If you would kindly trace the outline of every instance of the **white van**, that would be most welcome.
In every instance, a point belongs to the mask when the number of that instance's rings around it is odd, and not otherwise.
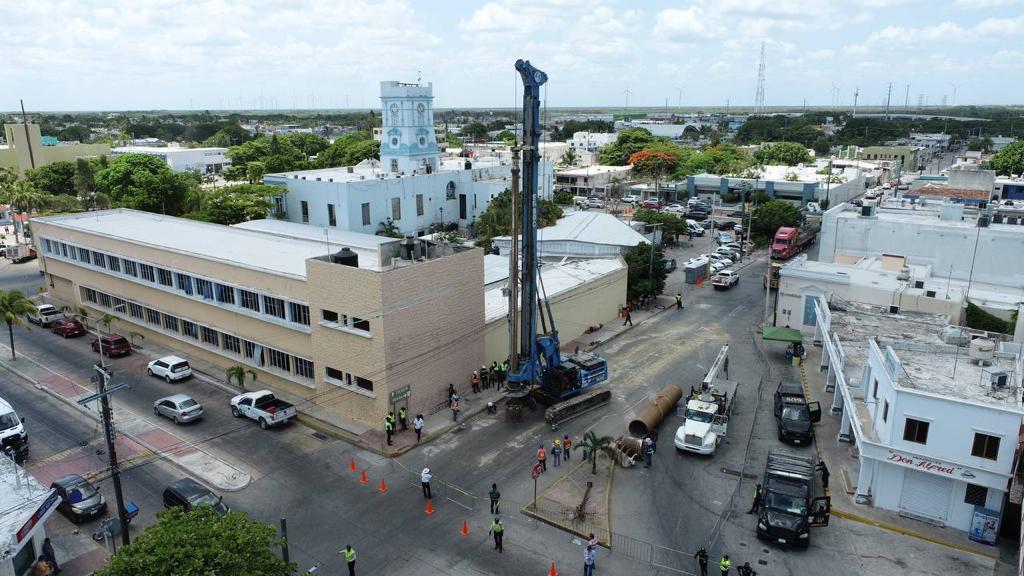
[[[686,223],[687,229],[691,236],[702,237],[705,232],[704,228],[697,222],[687,218]]]
[[[588,206],[589,196],[572,196],[572,204],[579,208],[585,208]]]
[[[12,406],[0,397],[0,445],[5,453],[11,453],[18,462],[22,461],[27,457],[29,450],[28,436],[24,426],[24,419],[18,417]]]

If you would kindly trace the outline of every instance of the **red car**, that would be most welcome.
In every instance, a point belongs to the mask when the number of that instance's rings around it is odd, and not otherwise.
[[[77,319],[71,318],[64,318],[54,323],[51,327],[51,332],[60,335],[65,338],[80,336],[86,333],[86,329]]]
[[[660,200],[656,199],[648,199],[644,200],[641,206],[646,209],[657,209],[661,208],[662,204]]]
[[[102,340],[102,354],[107,357],[127,355],[131,353],[131,346],[128,340],[121,336],[115,333],[110,333],[101,336],[99,339],[93,338],[91,342],[92,351],[96,352],[100,351],[100,343]]]

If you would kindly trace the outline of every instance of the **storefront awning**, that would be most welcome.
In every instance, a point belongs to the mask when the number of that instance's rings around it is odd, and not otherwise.
[[[797,329],[782,327],[764,327],[762,336],[764,341],[779,341],[793,343],[798,343],[802,342],[802,333]]]

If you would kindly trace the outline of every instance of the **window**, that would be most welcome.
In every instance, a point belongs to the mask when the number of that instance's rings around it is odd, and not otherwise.
[[[190,321],[186,320],[182,320],[182,334],[188,337],[198,340],[199,337],[198,328],[196,324]]]
[[[196,292],[205,300],[213,300],[214,296],[214,284],[210,281],[197,278],[195,279],[196,285]]]
[[[260,311],[259,300],[259,296],[255,293],[244,290],[240,290],[241,296],[241,306],[250,310],[258,312]]]
[[[263,347],[253,342],[249,341],[243,340],[243,347],[244,357],[251,359],[259,366],[264,366],[263,353]]]
[[[168,270],[161,268],[157,268],[159,283],[164,286],[173,287],[173,277],[172,273]]]
[[[230,335],[226,334],[222,334],[222,345],[224,349],[236,354],[240,354],[241,350],[240,338]]]
[[[235,304],[235,289],[231,287],[220,284],[216,284],[216,298],[218,302],[226,304]]]
[[[120,298],[116,297],[112,297],[112,307],[115,311],[123,313],[127,311],[127,305],[126,301]]]
[[[138,277],[138,274],[136,262],[129,260],[123,260],[124,269],[124,273],[130,276],[134,277]]]
[[[975,433],[971,454],[974,456],[991,460],[997,460],[1000,441],[999,437],[981,433]]]
[[[111,271],[116,272],[121,272],[121,259],[115,256],[108,256],[108,266]]]
[[[362,222],[362,226],[366,226],[371,224],[370,209],[370,203],[361,203]]]
[[[283,300],[269,296],[263,295],[264,313],[281,318],[285,318],[285,308]]]
[[[328,222],[329,226],[336,226],[337,224],[336,220],[335,205],[333,204],[328,204]]]
[[[906,441],[922,444],[926,444],[930,424],[928,422],[907,418],[905,424],[903,439]]]
[[[93,264],[98,267],[102,268],[106,268],[106,259],[104,254],[99,252],[93,251],[92,256]]]
[[[156,282],[153,266],[146,264],[140,264],[141,273],[141,277],[145,280],[152,282]]]
[[[322,321],[332,323],[339,323],[339,316],[337,312],[322,309],[321,312]]]
[[[424,216],[424,207],[423,194],[416,194],[416,212],[417,216]]]
[[[400,220],[401,216],[401,198],[392,198],[391,203],[391,214],[392,220],[396,221]]]
[[[331,367],[325,367],[325,377],[327,380],[334,381],[341,384],[351,384],[351,382],[346,380],[346,374],[341,371]]]
[[[181,273],[176,273],[177,285],[178,289],[182,291],[186,294],[191,296],[193,293],[193,286],[192,277]]]
[[[68,257],[68,249],[67,244],[62,242],[60,245],[61,251],[61,255],[66,258]]]
[[[84,248],[78,248],[79,260],[87,264],[91,262],[90,257],[90,251]]]
[[[876,378],[872,378],[872,399],[877,400],[878,396],[877,397],[878,387],[878,381]]]
[[[313,379],[314,371],[313,363],[309,360],[297,357],[294,359],[295,363],[295,374],[306,378]]]
[[[278,350],[268,348],[267,351],[270,365],[284,371],[290,372],[290,355],[287,354]]]
[[[370,331],[370,326],[369,321],[364,319],[358,318],[353,316],[351,319],[351,327],[354,329],[363,331],[368,332]]]
[[[309,223],[309,210],[307,201],[301,201],[301,207],[302,223]]]
[[[89,302],[96,303],[97,301],[97,295],[96,291],[90,288],[83,288],[84,295],[84,299]]]
[[[146,308],[146,319],[148,323],[153,324],[159,326],[161,323],[160,316],[159,312],[155,310],[150,308]]]
[[[142,319],[144,315],[143,307],[137,303],[130,302],[128,305],[128,309],[129,315],[135,318]]]
[[[176,317],[170,315],[164,314],[163,319],[164,328],[171,331],[178,333],[179,331],[179,319]]]
[[[884,400],[882,417],[883,422],[887,422],[887,417],[889,409],[889,404],[887,400]]]
[[[986,505],[988,488],[968,483],[966,489],[964,500],[964,503],[983,507]]]
[[[108,294],[102,293],[98,293],[100,305],[107,308],[111,308],[111,298]]]
[[[214,346],[219,346],[219,333],[215,330],[204,326],[200,327],[201,334],[201,338],[203,342]]]
[[[396,159],[391,159],[390,164],[390,170],[393,174],[394,173],[398,172],[399,166],[398,160]],[[395,143],[393,140],[393,145],[395,145]]]
[[[294,302],[289,302],[290,313],[291,321],[303,325],[309,325],[310,321],[309,314],[309,307],[305,305]]]
[[[373,382],[370,380],[356,376],[355,379],[355,383],[358,387],[371,392],[373,391]]]

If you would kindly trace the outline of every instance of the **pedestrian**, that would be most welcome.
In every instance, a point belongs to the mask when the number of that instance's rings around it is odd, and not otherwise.
[[[497,361],[493,361],[490,370],[491,383],[497,387],[497,385],[500,380],[500,366]]]
[[[709,556],[705,548],[701,547],[694,556],[698,561],[700,570],[701,576],[707,576],[707,571]]]
[[[541,466],[541,471],[546,473],[546,453],[543,442],[539,446],[537,453],[537,458],[538,462]]]
[[[408,431],[407,414],[407,408],[404,406],[399,410],[398,419],[401,425],[402,431]]]
[[[490,514],[500,514],[500,492],[498,491],[496,483],[492,483],[491,491],[489,491],[490,505]]]
[[[560,465],[561,461],[562,448],[560,439],[556,438],[553,442],[551,452],[554,462],[554,466],[557,467]]]
[[[648,436],[643,441],[645,461],[645,468],[650,468],[652,463],[652,459],[654,452],[654,447],[653,440]]]
[[[41,554],[34,564],[30,573],[30,576],[49,576],[55,573],[52,566]]]
[[[820,471],[821,475],[822,482],[823,488],[827,489],[829,483],[830,473],[827,466],[823,460],[820,460],[818,464],[816,465],[816,469]]]
[[[49,537],[45,537],[42,547],[42,556],[49,562],[53,569],[55,574],[62,571],[57,561],[54,548]]]
[[[571,442],[570,438],[568,434],[564,434],[562,443],[563,447],[564,460],[567,462],[570,460],[571,450]]]
[[[473,393],[480,393],[480,378],[477,371],[473,371],[471,378],[471,386]]]
[[[750,566],[749,562],[745,562],[743,565],[738,567],[737,572],[739,576],[757,576],[757,572]]]
[[[658,434],[657,430],[651,430],[648,436],[652,443],[653,452],[656,454],[657,444],[658,438]]]
[[[584,576],[593,576],[594,569],[595,569],[596,553],[593,546],[588,545],[584,553]]]
[[[424,468],[421,474],[421,485],[424,497],[428,499],[432,498],[431,486],[430,483],[432,478],[432,474],[429,468]]]
[[[574,355],[578,355],[580,351],[580,349],[579,345],[576,345],[575,348]]]
[[[589,533],[588,540],[588,546],[594,550],[593,563],[593,569],[596,570],[596,552],[598,544],[598,539],[593,533]]]
[[[451,399],[450,408],[453,414],[453,422],[458,422],[459,406],[459,398],[458,394],[454,394]]]
[[[499,551],[499,553],[503,553],[502,537],[504,528],[500,521],[500,518],[496,517],[495,518],[488,532],[493,534],[495,545],[495,549]]]
[[[757,484],[755,488],[753,496],[753,501],[750,510],[748,510],[748,514],[753,514],[758,512],[763,503],[764,491],[761,484]]]
[[[451,382],[448,389],[448,394],[449,402],[451,401],[453,396],[454,396],[458,393]]]
[[[501,386],[504,385],[507,379],[509,367],[509,363],[507,359],[502,363],[501,370],[501,377],[499,382],[498,389],[500,390]]]
[[[344,556],[348,568],[349,576],[355,576],[356,553],[354,549],[351,544],[347,544],[345,549],[342,552]]]
[[[487,366],[480,366],[480,388],[485,391],[491,384],[491,373],[487,370]]]
[[[417,414],[414,420],[413,424],[415,433],[416,433],[417,443],[419,443],[421,439],[422,430],[424,425],[424,419],[422,414]]]
[[[681,293],[677,293],[675,296],[676,304],[676,309],[678,310],[682,310],[683,308],[682,301],[682,297]]]
[[[390,446],[392,445],[392,435],[394,431],[394,425],[392,421],[392,416],[390,415],[385,417],[385,421],[384,425],[387,441],[387,445]]]
[[[728,576],[731,568],[731,561],[728,555],[726,554],[721,557],[720,564],[721,576]]]
[[[631,318],[631,314],[628,308],[625,311],[625,319],[623,323],[623,326],[630,325],[628,326],[633,326],[632,320]]]

